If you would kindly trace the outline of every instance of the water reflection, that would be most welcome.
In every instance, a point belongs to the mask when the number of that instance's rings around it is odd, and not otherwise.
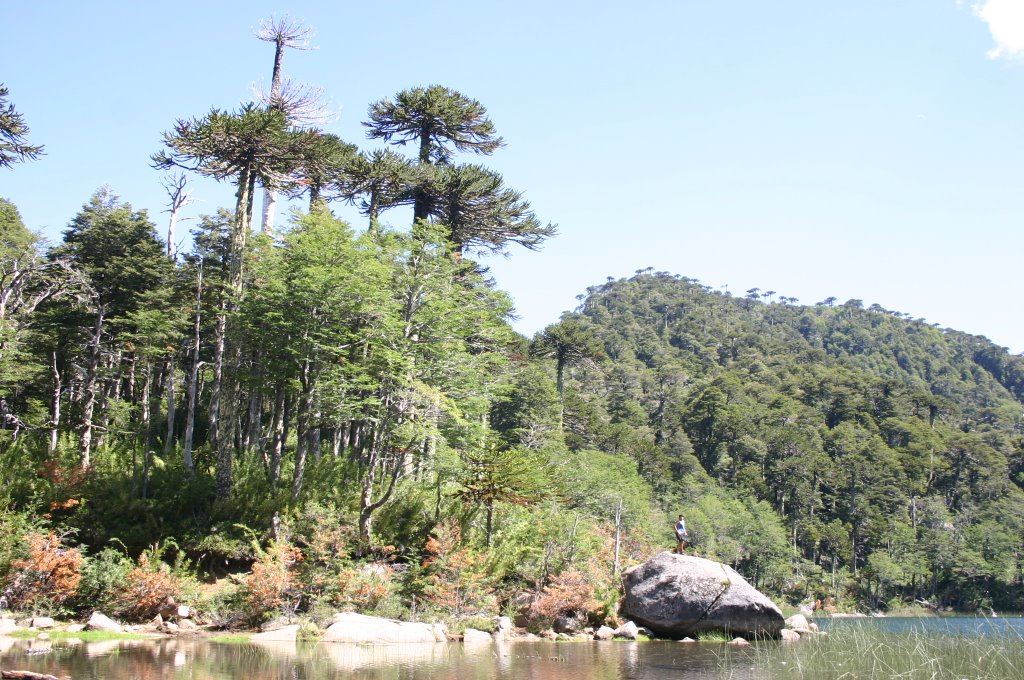
[[[686,645],[674,642],[561,642],[492,642],[465,648],[459,644],[417,644],[378,646],[333,643],[311,644],[294,643],[220,644],[197,640],[176,639],[72,644],[57,640],[49,654],[31,654],[35,642],[0,638],[0,668],[27,670],[75,679],[102,678],[113,680],[241,680],[361,678],[415,680],[489,680],[494,677],[509,680],[612,680],[617,679],[654,680],[712,678],[724,675],[741,680],[751,680],[769,677],[756,669],[756,655],[752,650],[731,648],[717,644]]]

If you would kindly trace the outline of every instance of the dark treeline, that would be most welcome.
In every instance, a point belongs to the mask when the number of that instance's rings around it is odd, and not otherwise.
[[[311,126],[309,91],[280,79],[282,52],[304,36],[301,26],[283,21],[268,23],[260,36],[275,44],[274,84],[265,101],[176,122],[153,157],[154,167],[184,173],[167,178],[171,215],[165,239],[147,214],[102,188],[69,221],[61,242],[48,247],[23,223],[13,202],[0,200],[0,570],[6,604],[28,611],[72,612],[101,605],[128,619],[150,617],[167,595],[191,602],[223,625],[342,607],[399,617],[488,617],[518,602],[539,622],[613,618],[620,569],[672,544],[671,517],[685,511],[698,554],[729,563],[770,594],[795,602],[830,597],[844,605],[880,608],[915,602],[960,608],[1021,608],[1023,360],[981,338],[936,328],[857,301],[801,306],[794,299],[753,290],[740,300],[682,278],[648,272],[590,289],[579,308],[528,341],[510,328],[511,302],[473,257],[517,244],[536,249],[554,232],[497,173],[459,158],[496,152],[505,144],[480,103],[443,86],[416,87],[369,105],[366,136],[389,146],[368,152]],[[235,205],[199,219],[188,252],[176,252],[175,228],[188,196],[188,172],[210,176],[236,187]],[[278,194],[308,198],[308,207],[275,227],[273,206]],[[12,128],[11,162],[37,157],[20,117]],[[346,225],[329,210],[332,200],[359,205],[366,223]],[[393,226],[383,219],[398,205],[412,208],[413,223]],[[226,577],[214,591],[198,590],[196,579]],[[255,195],[265,193],[262,229],[256,229]]]

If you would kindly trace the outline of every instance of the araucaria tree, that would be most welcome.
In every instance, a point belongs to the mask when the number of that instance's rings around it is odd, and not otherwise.
[[[26,140],[29,130],[22,115],[16,111],[14,104],[8,101],[9,89],[0,82],[0,167],[9,167],[15,163],[27,160],[33,160],[43,153],[43,147],[29,144]]]
[[[285,116],[281,111],[246,105],[238,113],[232,114],[215,109],[203,118],[178,121],[173,132],[164,134],[165,148],[153,156],[154,166],[163,169],[179,167],[221,180],[232,179],[236,185],[236,200],[230,241],[227,253],[227,275],[225,296],[216,326],[215,377],[210,414],[210,439],[218,454],[217,490],[220,497],[228,497],[232,483],[232,463],[237,381],[236,374],[240,347],[228,344],[227,317],[236,307],[243,294],[243,259],[252,222],[254,189],[257,181],[266,185],[284,185],[300,163],[302,149],[309,139],[309,135],[289,130]]]
[[[475,165],[452,165],[456,152],[488,155],[504,145],[481,103],[456,91],[437,85],[401,91],[393,100],[381,100],[370,106],[368,121],[363,123],[368,129],[367,136],[401,146],[412,143],[417,146],[417,171],[412,178],[411,193],[415,220],[433,220],[448,227],[448,236],[456,245],[459,253],[471,246],[501,252],[507,242],[515,242],[533,249],[555,232],[554,224],[541,225],[520,193],[505,187],[499,174]]]

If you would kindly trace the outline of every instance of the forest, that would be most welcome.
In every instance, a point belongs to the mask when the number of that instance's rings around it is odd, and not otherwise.
[[[540,246],[556,233],[498,173],[463,158],[496,153],[505,144],[480,101],[440,85],[414,87],[368,105],[367,138],[387,145],[367,152],[314,126],[309,90],[281,78],[282,54],[304,36],[301,25],[270,21],[260,36],[275,46],[273,85],[264,100],[175,121],[154,134],[153,168],[165,172],[170,218],[165,228],[105,186],[89,197],[52,246],[23,223],[14,201],[0,199],[0,578],[4,609],[71,616],[95,608],[132,621],[150,618],[169,597],[194,605],[213,626],[252,626],[273,617],[319,616],[342,608],[394,617],[466,622],[525,609],[539,627],[561,617],[613,620],[621,570],[673,545],[672,519],[685,512],[697,554],[730,564],[764,592],[789,604],[829,598],[840,608],[883,611],[911,606],[967,611],[1020,610],[1024,604],[1024,359],[978,337],[855,300],[810,303],[756,288],[738,297],[680,275],[646,270],[587,289],[578,307],[530,339],[510,327],[513,304],[475,256]],[[175,231],[194,174],[233,185],[236,203],[201,217],[181,253]],[[46,153],[28,142],[28,126],[0,87],[0,172]],[[276,197],[303,198],[305,207],[274,227]],[[337,200],[358,206],[366,222],[348,225],[330,211]],[[393,207],[411,208],[412,223],[392,225],[385,219]],[[254,205],[261,190],[265,195],[261,229]]]

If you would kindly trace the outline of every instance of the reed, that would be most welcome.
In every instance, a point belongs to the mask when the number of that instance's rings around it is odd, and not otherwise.
[[[839,678],[887,678],[907,680],[925,679],[932,680],[969,678],[999,680],[1024,677],[1024,645],[1019,635],[1005,633],[983,636],[919,631],[883,632],[868,626],[849,625],[828,636],[802,640],[794,644],[757,645],[762,667],[771,669],[772,677],[820,679]]]

